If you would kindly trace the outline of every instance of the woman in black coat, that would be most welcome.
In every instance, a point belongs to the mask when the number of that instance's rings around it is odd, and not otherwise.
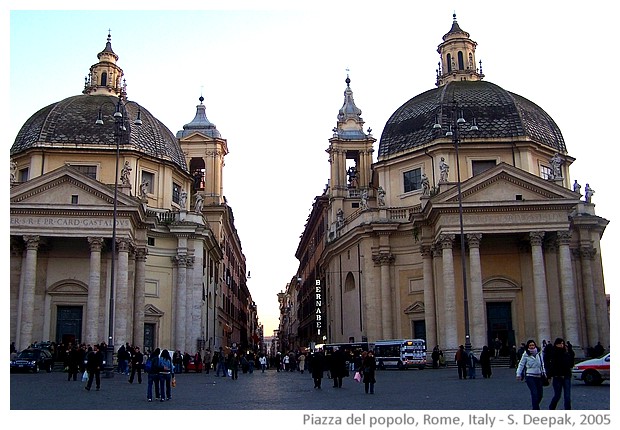
[[[363,381],[365,386],[365,390],[366,394],[374,394],[374,385],[376,381],[375,376],[376,364],[373,351],[369,351],[364,360],[362,364],[363,376]]]
[[[491,354],[489,348],[485,345],[480,355],[480,360],[479,358],[480,363],[481,371],[483,378],[490,378],[492,373],[491,368]]]

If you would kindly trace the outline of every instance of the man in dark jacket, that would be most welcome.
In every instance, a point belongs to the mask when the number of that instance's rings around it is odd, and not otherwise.
[[[132,365],[130,378],[129,379],[129,383],[133,383],[134,376],[137,372],[138,383],[141,384],[142,380],[142,375],[143,361],[144,357],[140,350],[140,348],[136,346],[134,349],[131,360]]]
[[[460,345],[455,355],[455,361],[457,365],[457,368],[459,379],[467,379],[467,368],[468,356],[465,350],[463,345]]]
[[[103,367],[103,354],[99,349],[99,345],[95,344],[92,349],[93,350],[89,349],[87,356],[86,370],[88,371],[88,379],[87,384],[85,387],[86,390],[90,391],[94,378],[96,383],[96,390],[100,390],[100,372]]]
[[[574,352],[566,346],[563,338],[556,338],[553,348],[549,350],[545,357],[545,365],[547,377],[552,377],[552,383],[554,394],[549,405],[549,410],[555,410],[563,391],[564,397],[564,410],[571,410],[571,398],[572,368],[574,365]]]

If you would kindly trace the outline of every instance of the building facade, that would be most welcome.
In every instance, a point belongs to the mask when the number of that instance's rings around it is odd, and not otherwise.
[[[37,341],[128,344],[149,348],[158,347],[190,352],[234,343],[249,344],[257,323],[256,309],[247,286],[245,262],[231,209],[223,195],[223,158],[228,152],[227,142],[206,118],[201,98],[195,119],[174,136],[168,128],[137,103],[128,99],[124,75],[108,34],[107,44],[88,74],[82,93],[40,109],[23,125],[11,149],[10,233],[11,237],[10,282],[10,338],[21,349]]]
[[[589,188],[572,181],[568,171],[574,159],[569,155],[561,131],[545,111],[527,99],[486,81],[475,57],[476,44],[455,20],[438,48],[440,59],[436,87],[406,101],[388,120],[379,141],[377,162],[372,162],[374,138],[364,125],[347,76],[344,103],[327,150],[331,169],[327,193],[325,248],[321,254],[320,274],[325,290],[326,335],[329,343],[397,338],[425,338],[430,349],[437,344],[446,352],[468,342],[477,350],[498,337],[506,349],[527,339],[551,340],[560,335],[570,341],[579,353],[599,342],[609,346],[609,323],[599,242],[609,221],[596,215]],[[307,235],[316,225],[308,223],[301,243]]]

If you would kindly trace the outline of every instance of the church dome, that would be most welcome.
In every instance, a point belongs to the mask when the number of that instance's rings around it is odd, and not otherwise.
[[[11,149],[11,157],[33,148],[71,149],[79,151],[116,150],[115,125],[113,115],[119,98],[112,95],[103,95],[85,94],[67,98],[43,108],[30,117],[21,128]],[[133,101],[123,102],[127,112],[124,116],[126,131],[121,142],[121,151],[134,151],[163,160],[168,160],[184,171],[188,171],[184,155],[179,144],[172,132],[146,109]],[[103,122],[102,126],[95,124],[101,111]],[[133,122],[138,116],[139,111],[142,125],[135,125]]]
[[[379,145],[379,157],[386,157],[423,146],[444,135],[439,135],[432,127],[438,122],[445,127],[451,123],[452,108],[454,101],[463,112],[464,116],[470,122],[474,117],[479,130],[460,132],[464,139],[474,135],[478,141],[486,139],[506,139],[507,144],[517,139],[527,139],[562,153],[566,152],[565,142],[559,128],[550,116],[536,104],[521,96],[510,92],[492,83],[480,81],[451,81],[446,84],[413,97],[394,112],[385,125]]]

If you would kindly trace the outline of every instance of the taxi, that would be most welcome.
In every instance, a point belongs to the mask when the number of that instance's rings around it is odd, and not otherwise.
[[[575,365],[572,370],[573,379],[582,381],[587,385],[600,385],[605,380],[610,380],[610,352],[602,357],[586,360]]]

